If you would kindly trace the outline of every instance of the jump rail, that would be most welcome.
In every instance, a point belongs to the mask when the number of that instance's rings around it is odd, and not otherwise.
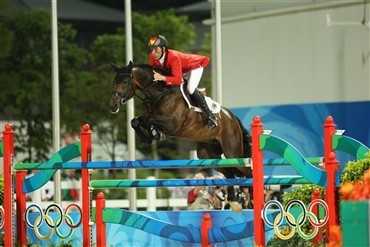
[[[55,169],[82,169],[82,184],[91,186],[82,186],[82,198],[83,246],[91,246],[92,241],[91,218],[91,188],[149,187],[167,187],[205,185],[254,185],[254,229],[255,243],[264,247],[264,224],[260,216],[263,205],[263,189],[264,184],[323,183],[326,187],[326,195],[329,206],[329,221],[327,228],[338,224],[338,211],[336,187],[338,183],[338,162],[335,158],[334,150],[336,149],[354,154],[357,158],[361,158],[370,149],[352,138],[335,135],[335,125],[332,118],[328,117],[324,125],[324,158],[318,157],[305,158],[293,147],[283,140],[273,136],[263,134],[263,125],[258,117],[254,117],[252,125],[252,141],[253,179],[248,179],[194,180],[140,180],[130,181],[126,180],[116,181],[107,180],[99,181],[90,181],[89,169],[96,169],[149,168],[210,167],[249,166],[252,160],[247,158],[233,159],[159,161],[133,161],[111,162],[91,162],[91,131],[88,125],[84,125],[80,134],[81,143],[76,143],[62,149],[47,162],[41,163],[26,163],[13,165],[14,141],[14,133],[11,125],[7,124],[3,133],[3,145],[0,145],[0,152],[4,157],[4,184],[12,189],[5,189],[4,196],[5,246],[15,246],[15,232],[12,214],[14,215],[12,203],[14,198],[12,170],[37,169],[46,177],[54,175]],[[295,165],[300,164],[311,165],[310,172],[320,174],[319,179],[313,180],[305,177],[307,171],[298,166],[298,173],[303,176],[283,177],[263,177],[263,165]],[[25,171],[16,172],[17,190],[17,215],[23,215],[25,208],[25,193],[41,187],[41,182],[36,187],[30,180],[26,183],[22,183],[25,177]],[[21,245],[27,244],[26,227],[22,217],[17,217],[17,238]],[[268,150],[280,154],[284,159],[263,159],[263,150]],[[324,161],[325,173],[312,164],[319,164]],[[80,155],[81,155],[81,162],[66,162]],[[36,179],[37,175],[31,178]]]

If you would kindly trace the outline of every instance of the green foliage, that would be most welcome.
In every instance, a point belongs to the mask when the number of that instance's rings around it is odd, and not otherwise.
[[[275,235],[274,237],[270,239],[266,246],[269,247],[312,247],[316,246],[309,241],[305,240],[298,235],[300,234],[295,233],[291,239],[287,240],[282,240]]]
[[[0,34],[1,32],[0,41],[0,48],[1,46],[0,53],[0,57],[1,61],[5,61],[3,60],[4,54],[9,54],[9,49],[11,45],[11,39],[9,26],[8,28],[3,21],[5,17],[8,10],[9,3],[7,0],[3,0],[1,1],[0,2]],[[0,102],[1,104],[1,100],[0,98]]]
[[[16,151],[25,153],[27,161],[47,159],[50,151],[52,136],[52,115],[51,56],[51,20],[49,12],[45,10],[22,10],[2,18],[2,24],[7,31],[7,36],[11,41],[4,42],[7,46],[1,53],[1,59],[6,59],[8,63],[0,63],[0,80],[6,90],[0,90],[1,103],[10,114],[7,118],[12,119],[19,119],[21,125],[15,126],[16,136]],[[76,76],[81,76],[80,70],[89,60],[88,52],[73,43],[76,33],[69,25],[59,24],[58,29],[59,58],[60,98],[61,105],[72,100],[68,95],[64,95],[66,87],[76,80]],[[63,110],[62,106],[61,119],[63,119]]]
[[[111,62],[121,62],[125,56],[125,40],[123,35],[117,34],[112,35],[101,35],[97,37],[93,43],[91,48],[93,56],[95,62],[98,66],[102,63],[107,66]]]
[[[45,95],[45,91],[51,91],[50,80],[50,60],[46,61],[45,57],[50,57],[50,28],[46,24],[51,21],[48,12],[39,10],[41,11],[20,11],[9,17],[3,17],[3,24],[7,32],[9,42],[5,42],[8,46],[1,54],[1,60],[6,59],[8,63],[1,63],[0,68],[0,81],[5,84],[1,87],[8,89],[0,91],[1,104],[9,108],[13,115],[12,119],[21,119],[21,128],[27,126],[28,130],[28,135],[27,139],[22,135],[17,135],[16,138],[25,149],[20,149],[20,145],[15,149],[26,152],[29,157],[44,158],[43,153],[47,152],[47,146],[37,140],[41,131],[45,131],[45,134],[52,133],[43,127],[43,123],[49,119],[51,114],[51,100],[50,93]],[[32,149],[32,145],[38,145],[38,150]],[[28,37],[33,36],[32,40]],[[47,140],[44,141],[47,145]],[[40,35],[34,35],[36,33]]]
[[[312,194],[314,190],[315,189],[319,189],[320,191],[321,198],[324,198],[325,190],[325,188],[320,186],[310,184],[306,184],[294,190],[292,190],[288,192],[284,192],[283,196],[283,200],[282,203],[285,208],[287,204],[288,203],[293,200],[301,200],[304,204],[308,205],[311,201]]]
[[[137,63],[148,63],[148,51],[147,45],[150,37],[157,34],[161,34],[165,36],[167,40],[169,48],[171,48],[186,52],[189,46],[194,42],[195,36],[194,25],[188,22],[188,16],[184,15],[180,16],[176,15],[174,8],[166,10],[159,11],[151,15],[146,15],[135,12],[132,13],[133,34],[134,61]],[[124,33],[124,29],[119,29],[118,33]]]
[[[4,177],[2,174],[0,177],[0,205],[4,205]]]
[[[370,152],[368,152],[365,156],[365,158],[359,160],[353,161],[348,162],[344,169],[344,170],[341,176],[341,183],[347,182],[351,182],[360,181],[361,176],[369,169],[370,169]]]
[[[63,241],[57,246],[60,247],[73,247],[72,242],[72,241],[65,242]]]
[[[53,243],[49,243],[48,246],[49,247],[73,247],[73,243],[72,245],[73,240],[70,240],[66,242],[64,241],[62,241],[57,245]],[[28,246],[33,247],[38,247],[41,245],[35,244],[28,244]]]
[[[120,62],[124,57],[125,46],[124,45],[124,36],[117,34],[113,35],[101,35],[96,38],[91,47],[94,67],[96,68],[93,74],[92,80],[87,84],[91,87],[94,87],[95,93],[90,96],[94,97],[86,100],[96,106],[87,111],[90,112],[92,110],[95,112],[91,115],[97,115],[97,110],[100,118],[93,122],[89,121],[99,137],[99,142],[98,144],[103,146],[105,152],[108,153],[112,160],[115,160],[114,148],[119,142],[126,143],[127,141],[127,115],[125,107],[122,107],[121,111],[116,115],[112,115],[109,111],[108,105],[109,95],[113,87],[113,80],[115,75],[109,62],[117,63],[120,67],[125,65]],[[113,147],[107,147],[106,143],[111,143]],[[105,97],[107,98],[102,98],[102,92],[106,92]]]
[[[211,57],[212,53],[211,55],[211,37],[212,39],[211,33],[204,33],[204,42],[202,43],[201,50],[199,53],[205,56],[210,57]]]

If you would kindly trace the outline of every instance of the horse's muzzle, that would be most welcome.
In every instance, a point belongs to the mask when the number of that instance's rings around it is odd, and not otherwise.
[[[114,104],[114,106],[111,106],[110,112],[113,114],[117,114],[118,113],[120,109],[120,105],[117,103],[118,104]]]
[[[120,109],[118,107],[115,111],[111,110],[110,112],[113,114],[118,114]]]

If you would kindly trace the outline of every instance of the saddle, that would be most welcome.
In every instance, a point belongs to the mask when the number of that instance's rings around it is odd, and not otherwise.
[[[199,91],[205,96],[205,100],[210,110],[215,114],[220,112],[221,110],[221,105],[217,102],[215,101],[211,98],[207,96],[206,97],[206,92],[205,88],[198,88]],[[185,82],[180,85],[180,90],[183,97],[189,109],[194,109],[194,111],[198,112],[202,112],[201,108],[198,107],[193,105],[189,95],[186,89],[187,84]]]

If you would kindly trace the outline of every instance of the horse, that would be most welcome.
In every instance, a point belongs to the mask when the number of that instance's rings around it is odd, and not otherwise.
[[[249,133],[238,118],[229,110],[222,106],[216,115],[218,126],[212,129],[208,127],[205,115],[201,112],[196,111],[196,107],[189,107],[185,98],[192,103],[186,89],[184,91],[186,95],[185,97],[181,91],[181,86],[168,86],[163,82],[154,81],[153,75],[153,71],[157,71],[162,74],[167,75],[162,69],[146,64],[135,64],[130,61],[128,65],[124,67],[120,67],[112,63],[111,64],[116,74],[114,80],[114,87],[109,101],[110,111],[114,114],[118,113],[121,105],[124,105],[127,101],[135,96],[141,100],[143,105],[143,114],[131,120],[131,125],[141,140],[150,143],[154,140],[164,140],[163,135],[194,141],[196,144],[197,155],[199,159],[221,159],[223,154],[225,158],[234,158],[251,157],[251,137]],[[252,178],[252,173],[250,167],[221,167],[215,169],[229,178],[243,177]],[[233,186],[228,186],[227,193],[228,197],[228,201],[234,203],[233,208],[236,212],[241,208],[239,203],[235,201],[235,194]],[[141,95],[136,93],[141,90]]]

